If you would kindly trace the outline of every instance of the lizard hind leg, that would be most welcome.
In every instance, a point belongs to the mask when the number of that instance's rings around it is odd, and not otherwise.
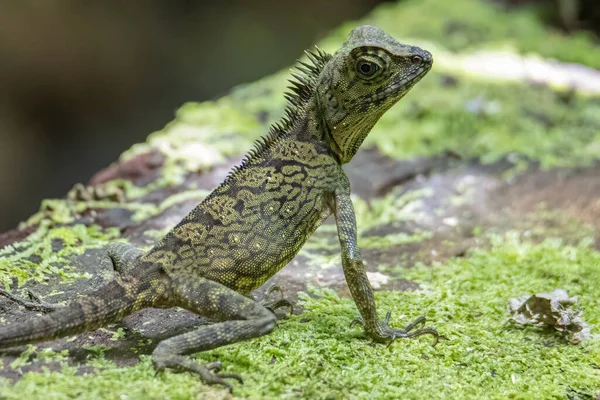
[[[120,274],[128,273],[136,263],[133,262],[145,253],[135,246],[125,242],[112,242],[107,245],[105,249],[109,259],[112,263],[113,269]]]
[[[200,278],[192,282],[188,279],[177,279],[174,283],[174,301],[176,305],[198,314],[220,322],[210,325],[203,325],[189,332],[166,339],[159,343],[152,353],[152,361],[157,372],[167,368],[195,373],[207,384],[217,384],[225,386],[232,392],[233,386],[224,379],[232,378],[242,383],[240,375],[228,373],[219,373],[221,366],[220,362],[202,365],[183,355],[212,349],[245,340],[265,335],[275,328],[276,317],[271,311],[245,296],[216,282]]]
[[[160,342],[152,354],[152,361],[157,372],[168,368],[174,370],[191,372],[199,375],[205,384],[220,384],[232,391],[232,385],[224,379],[232,378],[242,382],[241,378],[237,374],[225,373],[219,373],[221,366],[219,362],[206,365],[201,365],[183,355],[207,350],[268,334],[275,328],[276,318],[273,313],[253,300],[216,282],[204,279],[197,279],[192,282],[180,279],[173,286],[175,291],[174,298],[175,304],[203,316],[219,321],[215,324],[201,326],[189,332],[172,337]]]

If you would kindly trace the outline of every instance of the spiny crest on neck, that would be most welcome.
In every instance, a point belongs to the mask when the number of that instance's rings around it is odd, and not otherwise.
[[[271,125],[269,132],[254,143],[254,147],[249,152],[240,166],[240,168],[244,166],[250,158],[258,157],[276,141],[290,131],[301,115],[309,101],[313,96],[318,78],[326,63],[330,60],[332,56],[315,46],[315,51],[306,50],[305,53],[307,55],[309,62],[299,60],[295,68],[300,73],[292,73],[293,79],[289,79],[288,91],[284,93],[287,103],[284,116],[277,122]]]
[[[273,124],[267,134],[255,141],[253,148],[249,151],[240,164],[232,169],[219,187],[226,187],[235,176],[237,172],[243,169],[254,159],[258,158],[276,142],[290,132],[295,123],[297,122],[305,108],[315,92],[317,83],[319,76],[325,65],[333,56],[316,47],[314,51],[305,50],[309,62],[298,60],[298,64],[294,67],[301,73],[292,73],[293,79],[289,79],[290,86],[287,87],[289,91],[284,94],[287,104],[284,115],[281,120]],[[216,191],[213,191],[205,200],[205,201],[215,195]]]

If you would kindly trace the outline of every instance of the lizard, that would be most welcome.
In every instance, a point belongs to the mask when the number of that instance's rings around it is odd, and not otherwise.
[[[44,305],[23,300],[5,291],[1,293],[27,307],[52,311],[43,315],[0,327],[0,349],[43,341],[97,329],[146,307],[162,308],[181,307],[216,322],[160,341],[152,352],[152,363],[157,372],[167,369],[196,373],[205,384],[220,384],[232,391],[233,385],[226,379],[243,380],[238,374],[221,372],[221,362],[201,365],[186,355],[269,334],[277,326],[274,310],[254,300],[251,293],[292,260],[309,237],[326,218],[333,214],[336,223],[345,278],[360,315],[352,324],[361,324],[367,335],[375,341],[391,344],[395,339],[431,334],[436,344],[440,336],[434,327],[424,327],[426,317],[422,316],[401,330],[389,326],[390,312],[382,321],[378,316],[374,296],[357,241],[357,224],[350,193],[350,182],[342,166],[350,161],[379,118],[411,89],[433,67],[432,53],[415,46],[402,44],[377,27],[362,25],[352,30],[341,48],[331,55],[318,48],[307,52],[307,61],[299,60],[287,93],[285,114],[230,173],[217,188],[146,253],[130,244],[115,241],[106,247],[106,256],[115,272],[114,278],[104,286],[63,306]],[[279,301],[274,306],[286,305],[286,301]]]

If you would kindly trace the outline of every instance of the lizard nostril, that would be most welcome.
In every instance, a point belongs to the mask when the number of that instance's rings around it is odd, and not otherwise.
[[[431,53],[427,51],[424,51],[424,57],[423,57],[425,62],[429,64],[432,64],[433,62],[433,57]]]

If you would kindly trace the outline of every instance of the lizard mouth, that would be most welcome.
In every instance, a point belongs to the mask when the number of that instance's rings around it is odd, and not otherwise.
[[[393,81],[386,87],[384,91],[387,97],[393,97],[399,93],[406,93],[410,89],[430,70],[430,66],[425,66],[425,65],[416,69],[409,74],[399,79]]]
[[[362,107],[373,104],[380,104],[388,100],[393,99],[394,102],[398,100],[412,88],[415,84],[421,80],[424,75],[430,70],[431,65],[422,65],[406,75],[395,78],[387,85],[378,90],[374,93],[362,98],[357,106]]]

